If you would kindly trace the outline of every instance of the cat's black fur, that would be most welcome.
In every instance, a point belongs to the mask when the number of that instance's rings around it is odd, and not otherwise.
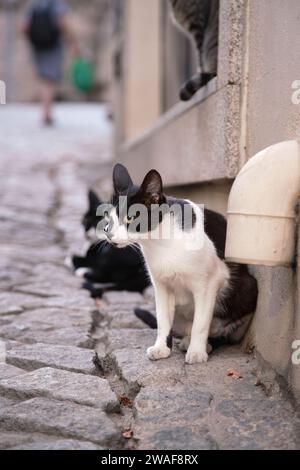
[[[91,244],[84,257],[76,256],[72,256],[72,263],[75,270],[82,268],[86,268],[87,270],[84,275],[86,281],[83,286],[90,291],[93,297],[101,297],[103,291],[112,290],[122,291],[122,290],[142,292],[146,287],[150,285],[150,281],[145,268],[143,258],[138,247],[127,247],[123,249],[118,249],[104,241],[100,241]],[[82,222],[85,232],[96,228],[97,224],[101,221],[101,217],[96,215],[97,208],[102,202],[93,191],[89,191],[88,197],[89,205],[87,212],[83,217]],[[105,284],[109,284],[108,286],[99,288],[93,285],[96,283]]]
[[[200,71],[183,84],[180,91],[180,98],[184,101],[188,100],[203,86],[210,80],[217,75],[218,42],[219,20],[219,0],[169,0],[173,10],[174,17],[178,25],[191,35],[195,42],[198,53]]]

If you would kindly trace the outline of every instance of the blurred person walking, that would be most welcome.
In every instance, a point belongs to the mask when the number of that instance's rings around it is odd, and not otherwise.
[[[72,47],[74,55],[76,55],[77,49],[77,43],[70,24],[69,15],[70,8],[64,0],[32,0],[26,14],[26,18],[23,26],[23,30],[30,43],[32,50],[35,67],[40,81],[40,96],[42,104],[43,116],[43,123],[49,126],[53,124],[53,106],[59,82],[63,77],[64,55],[65,43],[68,42]]]

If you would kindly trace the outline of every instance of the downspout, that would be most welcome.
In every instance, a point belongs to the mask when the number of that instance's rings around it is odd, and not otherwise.
[[[261,151],[248,161],[239,173],[231,189],[228,205],[228,224],[225,256],[227,261],[268,266],[289,266],[294,262],[295,253],[296,208],[300,192],[300,153],[299,142],[295,140],[280,142]]]

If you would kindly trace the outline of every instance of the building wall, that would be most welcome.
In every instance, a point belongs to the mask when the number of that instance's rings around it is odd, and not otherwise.
[[[124,70],[124,136],[127,141],[136,137],[144,130],[151,126],[159,116],[161,112],[161,94],[159,77],[160,75],[160,35],[161,31],[160,16],[160,0],[125,0],[127,4],[125,19],[125,52],[126,60]]]
[[[300,137],[300,105],[292,104],[292,83],[300,78],[299,64],[300,58],[299,40],[300,22],[300,2],[296,0],[289,0],[285,2],[281,0],[249,0],[249,64],[247,118],[247,153],[249,158],[262,148],[280,141]]]
[[[300,28],[300,3],[296,0],[288,1],[288,8],[286,3],[279,0],[250,0],[248,4],[248,54],[247,99],[247,108],[245,124],[247,159],[263,148],[277,142],[300,137],[300,107],[292,102],[293,89],[292,84],[299,76],[300,49],[296,46],[298,41]],[[299,366],[292,364],[292,343],[294,339],[300,339],[299,320],[300,311],[297,299],[299,288],[297,281],[299,270],[299,256],[297,270],[290,267],[269,268],[261,266],[252,268],[259,282],[259,298],[254,327],[257,350],[262,358],[264,371],[268,363],[282,377],[300,400],[300,375]]]
[[[292,338],[292,342],[297,341],[299,352],[300,328],[300,274],[300,232],[298,227],[297,246],[297,270],[295,274],[296,281],[295,298],[295,309]],[[300,364],[291,366],[289,373],[288,379],[290,385],[292,389],[297,391],[296,397],[299,404],[300,404]],[[298,362],[299,362],[300,356],[298,352],[297,355]],[[293,354],[295,351],[293,348]]]
[[[230,180],[226,181],[223,181],[199,184],[183,186],[171,186],[166,189],[167,194],[175,197],[188,199],[193,201],[199,204],[201,204],[226,216],[227,210],[227,204],[228,198],[232,184]]]
[[[123,144],[117,149],[117,159],[126,163],[136,179],[140,179],[145,169],[154,167],[162,172],[165,182],[169,186],[209,182],[215,180],[235,177],[239,168],[240,142],[241,76],[241,67],[237,66],[241,54],[244,24],[242,20],[244,8],[244,1],[226,0],[221,3],[221,12],[219,62],[218,78],[214,80],[197,94],[189,103],[178,103],[165,113],[147,128],[142,130],[137,129],[136,138],[128,140],[124,134]],[[165,69],[161,67],[160,83],[162,90],[167,86],[168,75],[161,74]],[[141,68],[137,64],[135,74],[142,77]],[[127,122],[128,116],[123,109],[123,121]],[[160,0],[161,11],[163,11],[164,0]],[[144,103],[141,96],[140,106]],[[146,22],[143,27],[148,28]],[[172,49],[168,53],[175,53]],[[147,106],[144,111],[147,115]]]

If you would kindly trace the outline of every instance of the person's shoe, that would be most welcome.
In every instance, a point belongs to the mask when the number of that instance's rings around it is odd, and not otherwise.
[[[53,118],[49,117],[45,117],[43,122],[46,127],[52,127],[54,125],[54,121]]]

